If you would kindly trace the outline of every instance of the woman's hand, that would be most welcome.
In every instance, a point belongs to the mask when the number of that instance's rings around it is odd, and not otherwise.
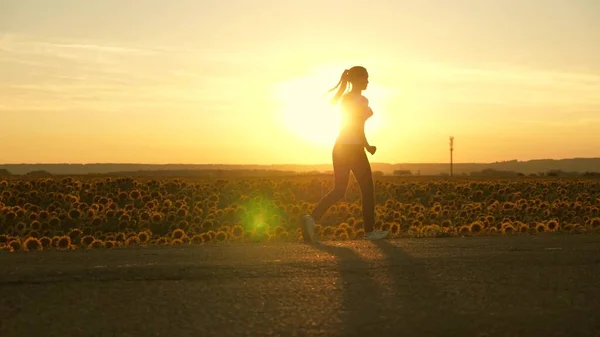
[[[373,155],[375,154],[377,148],[375,147],[377,146],[373,146],[369,145],[365,147],[367,151]]]

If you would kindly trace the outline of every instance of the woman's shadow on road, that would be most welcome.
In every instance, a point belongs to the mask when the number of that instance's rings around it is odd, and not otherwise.
[[[385,307],[381,306],[381,290],[374,281],[372,275],[375,268],[372,263],[365,260],[353,249],[347,247],[346,244],[340,245],[333,243],[326,242],[312,245],[317,249],[335,256],[338,264],[338,269],[340,276],[342,294],[342,298],[339,316],[342,326],[343,331],[340,335],[347,336],[380,336],[380,326],[375,327],[373,324],[379,324],[392,314],[387,311]]]
[[[348,247],[348,243],[335,244],[329,243],[315,244],[315,248],[333,255],[337,257],[343,295],[340,317],[342,321],[344,336],[392,336],[409,335],[413,336],[434,335],[455,335],[456,323],[440,288],[431,280],[427,262],[408,253],[402,246],[402,242],[398,240],[381,240],[370,242],[351,242],[350,244],[365,250],[366,254],[384,255],[369,261],[363,259],[356,250]],[[384,289],[381,284],[386,284],[388,289]]]

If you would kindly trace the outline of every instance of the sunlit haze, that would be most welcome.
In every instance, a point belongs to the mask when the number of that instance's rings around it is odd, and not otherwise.
[[[343,70],[355,65],[365,66],[370,73],[369,88],[365,91],[375,114],[367,123],[367,138],[379,150],[370,160],[389,163],[444,162],[448,160],[448,136],[455,136],[455,162],[488,162],[517,159],[600,157],[600,2],[596,0],[402,0],[340,1],[211,0],[145,1],[117,0],[0,0],[0,163],[133,163],[318,164],[331,162],[331,150],[339,121],[339,110],[329,105],[325,92],[336,84]]]

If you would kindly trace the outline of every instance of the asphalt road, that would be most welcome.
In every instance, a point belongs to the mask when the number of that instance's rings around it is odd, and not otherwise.
[[[0,254],[0,336],[221,336],[600,336],[600,235],[547,235],[537,236],[417,239],[392,240],[375,243],[364,241],[333,242],[315,246],[280,243],[258,244],[222,244],[210,246]]]

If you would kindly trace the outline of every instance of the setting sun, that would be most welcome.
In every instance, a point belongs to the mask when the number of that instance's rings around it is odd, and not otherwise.
[[[308,78],[296,79],[280,84],[276,91],[275,98],[277,102],[276,106],[279,113],[282,125],[296,136],[313,143],[317,145],[330,145],[334,142],[338,132],[341,119],[340,114],[336,106],[329,103],[328,97],[323,94],[326,92],[322,84]]]
[[[285,81],[275,86],[274,95],[275,104],[282,126],[301,139],[319,146],[332,146],[338,134],[341,123],[341,114],[339,106],[333,104],[329,101],[334,92],[327,92],[335,83],[336,77],[327,77],[322,74],[317,74]],[[384,106],[384,102],[386,98],[386,91],[376,86],[369,88],[362,94],[369,98],[371,106],[376,113],[366,123],[365,130],[372,135],[367,134],[368,139],[373,138],[372,133],[376,131],[380,125],[382,113],[376,107]]]

